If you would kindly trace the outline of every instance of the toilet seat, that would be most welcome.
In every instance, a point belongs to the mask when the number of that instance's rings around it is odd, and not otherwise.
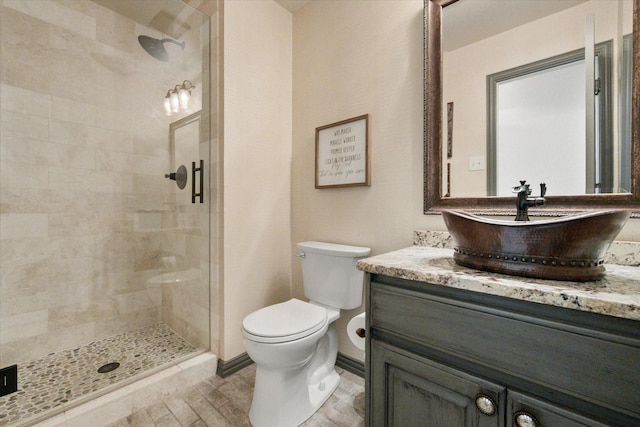
[[[327,323],[327,311],[322,307],[293,298],[286,302],[272,305],[253,312],[244,318],[242,326],[244,335],[253,341],[267,343],[278,343],[296,340],[307,336],[323,328]]]

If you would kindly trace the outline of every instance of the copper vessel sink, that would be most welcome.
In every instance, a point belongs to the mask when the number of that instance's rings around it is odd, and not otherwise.
[[[543,279],[579,281],[587,281],[601,279],[606,271],[603,258],[611,243],[629,218],[630,212],[623,210],[602,210],[537,221],[520,222],[490,219],[461,211],[448,210],[442,212],[445,223],[452,237],[454,248],[454,261],[460,265],[486,271]]]

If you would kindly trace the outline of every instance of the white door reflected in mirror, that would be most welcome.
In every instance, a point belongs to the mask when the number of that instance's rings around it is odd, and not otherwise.
[[[632,48],[629,44],[632,31],[633,0],[558,0],[552,1],[520,0],[462,0],[444,7],[442,21],[442,111],[445,118],[449,102],[455,104],[455,115],[452,121],[452,156],[442,153],[442,193],[454,198],[510,195],[510,189],[522,179],[533,183],[545,181],[549,186],[549,194],[555,196],[601,193],[629,193],[631,180],[631,140],[630,123],[632,82]],[[500,110],[509,102],[509,111],[500,112],[501,119],[492,121],[489,80],[490,76],[571,54],[582,53],[582,60],[574,59],[557,67],[557,75],[566,73],[569,83],[553,87],[554,78],[535,73],[529,78],[518,78],[516,83],[500,84]],[[601,83],[588,78],[583,53],[594,51],[601,62],[591,72]],[[591,108],[586,95],[589,84],[593,87],[602,84],[603,102],[591,100]],[[472,167],[471,159],[486,156],[486,168]],[[536,79],[537,90],[517,86]],[[542,91],[531,97],[540,88],[555,95],[543,102]],[[587,128],[588,115],[600,114],[600,118]],[[516,92],[527,101],[522,106],[516,103]],[[593,37],[588,37],[588,19],[592,19]],[[599,53],[598,46],[608,44],[606,54]],[[516,122],[505,123],[507,116],[517,116]],[[443,130],[442,140],[447,141],[447,126]],[[582,100],[580,118],[577,105],[580,96]],[[585,50],[585,40],[593,40]],[[513,97],[508,99],[508,91],[513,91]]]

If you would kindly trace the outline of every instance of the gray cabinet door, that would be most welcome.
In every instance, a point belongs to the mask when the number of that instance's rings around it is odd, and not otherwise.
[[[371,400],[370,426],[407,427],[490,427],[503,427],[505,418],[506,392],[503,387],[411,354],[395,347],[379,342],[374,339],[371,343]],[[476,406],[476,399],[479,395],[495,403],[495,413],[488,415],[483,414]]]
[[[534,417],[540,427],[562,426],[563,427],[604,427],[610,424],[603,424],[553,405],[526,395],[509,390],[508,394],[507,403],[507,427],[513,427],[527,426],[522,421],[526,421],[528,417]],[[522,415],[522,420],[519,424],[515,418]]]

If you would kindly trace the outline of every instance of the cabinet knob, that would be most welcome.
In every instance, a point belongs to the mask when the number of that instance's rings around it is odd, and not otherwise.
[[[537,420],[534,416],[526,412],[519,411],[514,414],[515,425],[518,427],[541,427]]]
[[[485,415],[490,416],[495,414],[497,409],[497,405],[492,398],[484,394],[478,394],[475,399],[475,403],[477,408],[481,413]]]

